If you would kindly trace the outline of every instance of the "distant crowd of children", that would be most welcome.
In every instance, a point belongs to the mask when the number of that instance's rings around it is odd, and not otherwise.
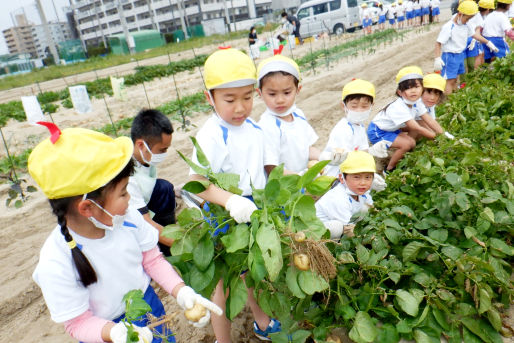
[[[396,99],[380,110],[367,126],[376,95],[374,84],[366,80],[354,79],[344,85],[340,102],[343,116],[331,131],[326,146],[321,151],[313,147],[319,137],[308,121],[308,117],[295,103],[303,84],[299,68],[293,59],[278,55],[263,60],[256,69],[253,60],[240,50],[229,48],[217,50],[205,62],[205,95],[214,112],[195,135],[213,172],[238,173],[241,196],[212,185],[197,195],[205,201],[223,206],[238,223],[247,223],[256,209],[251,190],[264,188],[269,174],[276,166],[284,165],[284,173],[304,174],[310,160],[329,160],[323,174],[336,177],[333,187],[315,203],[316,213],[334,240],[353,235],[354,224],[373,203],[370,191],[380,192],[386,188],[387,175],[395,169],[399,160],[416,146],[420,138],[433,139],[439,134],[454,139],[437,121],[435,109],[460,65],[460,54],[470,35],[499,58],[506,53],[498,37],[511,36],[513,29],[504,27],[505,0],[499,0],[497,9],[481,24],[471,27],[466,24],[480,8],[489,10],[491,0],[480,0],[479,5],[472,1],[461,2],[458,14],[441,29],[436,50],[436,67],[441,66],[442,76],[436,73],[425,73],[417,66],[405,66],[396,75]],[[177,303],[186,311],[199,303],[206,309],[199,321],[189,322],[196,327],[205,326],[210,320],[218,343],[231,342],[231,323],[224,313],[227,293],[220,279],[210,302],[187,285],[164,258],[174,241],[160,235],[164,226],[175,222],[175,188],[169,181],[157,178],[157,166],[165,160],[172,141],[173,128],[168,118],[157,110],[141,110],[134,119],[130,139],[126,137],[112,138],[91,130],[72,128],[61,131],[54,125],[46,122],[52,136],[38,144],[29,157],[28,170],[49,200],[58,223],[44,244],[33,278],[41,288],[53,321],[64,324],[66,331],[79,341],[124,343],[133,330],[139,334],[139,342],[161,342],[161,338],[152,336],[146,317],[128,327],[123,322],[125,307],[122,296],[131,289],[141,289],[154,317],[164,315],[164,307],[150,284],[152,279],[177,299]],[[257,338],[270,341],[270,334],[281,331],[281,323],[265,314],[255,300],[253,290],[248,288],[248,303],[254,318],[254,331]],[[251,119],[255,89],[267,107],[258,122]],[[382,175],[377,172],[375,158],[389,158]],[[172,334],[159,325],[156,329],[171,342],[176,341]],[[206,176],[190,169],[190,180],[205,180]],[[488,21],[495,23],[499,31],[486,31]],[[192,161],[201,165],[193,150]],[[420,2],[421,14],[424,7],[429,2]]]

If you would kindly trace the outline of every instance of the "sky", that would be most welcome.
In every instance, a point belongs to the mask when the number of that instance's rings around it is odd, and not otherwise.
[[[13,24],[10,13],[14,14],[20,13],[24,10],[27,17],[28,21],[39,25],[41,22],[36,9],[35,0],[0,0],[0,31],[2,31],[13,26]],[[56,13],[53,5],[54,3],[60,21],[67,21],[64,12],[62,11],[62,7],[69,6],[69,0],[40,0],[47,20],[52,21],[56,21]],[[0,55],[8,53],[3,34],[0,33]]]

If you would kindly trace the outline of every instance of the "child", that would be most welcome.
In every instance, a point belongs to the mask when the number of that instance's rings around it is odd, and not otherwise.
[[[384,158],[388,156],[386,141],[381,141],[374,145],[370,149],[364,124],[368,119],[370,115],[372,106],[375,96],[375,89],[372,83],[359,79],[354,79],[343,87],[342,94],[341,106],[346,115],[336,125],[331,132],[326,146],[323,152],[320,156],[320,160],[331,160],[330,164],[325,167],[324,175],[339,176],[339,166],[344,160],[350,151],[360,150],[364,150],[375,156]],[[382,177],[376,175],[373,189],[379,191],[385,189],[386,184]]]
[[[485,19],[490,13],[494,10],[495,6],[494,0],[481,0],[478,2],[479,10],[479,14],[475,15],[470,21],[474,26],[476,24],[475,35],[481,37],[480,43],[476,44],[476,39],[473,37],[470,38],[475,39],[475,47],[472,46],[472,40],[468,38],[468,47],[467,56],[474,57],[474,64],[472,67],[475,69],[481,65],[485,63],[484,54],[484,50],[488,48],[495,52],[499,50],[498,48],[494,46],[494,43],[487,41],[482,35],[483,27]]]
[[[299,68],[295,61],[281,55],[276,55],[261,62],[258,67],[258,93],[262,98],[266,106],[266,110],[262,115],[258,124],[264,132],[264,167],[268,175],[277,165],[284,163],[285,173],[297,173],[306,169],[309,160],[319,160],[319,150],[312,146],[319,138],[307,121],[302,111],[295,106],[295,98],[301,89]]]
[[[395,24],[396,2],[393,2],[392,4],[388,6],[387,17],[389,23],[391,28],[395,28]]]
[[[434,72],[441,71],[441,75],[447,80],[445,93],[450,94],[457,89],[457,80],[459,75],[465,73],[464,62],[465,54],[463,53],[466,48],[468,37],[474,35],[474,30],[466,24],[478,11],[478,5],[473,1],[463,1],[458,7],[458,13],[442,27],[437,39],[435,46]]]
[[[422,24],[424,25],[429,24],[430,6],[430,0],[420,0],[421,12],[422,20]]]
[[[413,0],[407,0],[406,4],[405,5],[405,13],[407,22],[407,26],[410,27],[413,25],[413,20],[415,17],[413,7],[414,5]]]
[[[397,20],[398,24],[398,28],[401,29],[404,27],[405,15],[405,5],[403,5],[403,1],[401,0],[399,0],[398,3],[396,11]]]
[[[423,77],[421,69],[415,66],[401,68],[396,77],[398,88],[396,92],[398,99],[387,106],[377,114],[370,124],[367,131],[369,139],[373,144],[383,141],[387,141],[390,148],[396,148],[384,172],[388,173],[395,168],[397,163],[403,156],[407,152],[415,148],[416,143],[416,139],[422,136],[431,139],[435,138],[436,134],[444,133],[440,127],[433,124],[434,120],[430,121],[430,129],[420,126],[414,118],[421,117],[425,120],[427,111],[421,100],[423,89],[422,81]]]
[[[376,171],[373,156],[366,152],[362,151],[351,151],[348,155],[347,159],[340,165],[339,184],[324,195],[315,203],[317,217],[322,221],[330,232],[332,239],[339,239],[343,234],[349,237],[353,237],[353,223],[352,218],[357,214],[364,212],[373,205],[373,201],[369,192]]]
[[[251,214],[257,209],[251,198],[252,188],[261,189],[265,188],[266,178],[264,167],[264,135],[262,129],[252,120],[248,118],[252,111],[254,86],[256,82],[256,71],[253,61],[239,50],[229,48],[216,51],[205,61],[205,82],[207,90],[205,93],[207,100],[214,109],[214,113],[197,133],[196,137],[213,171],[240,174],[239,188],[243,191],[241,196],[223,190],[211,184],[205,191],[196,195],[205,200],[225,207],[237,223],[249,222]],[[269,334],[280,331],[280,322],[269,318],[258,306],[251,289],[248,289],[248,301],[255,319],[254,332],[260,339],[270,340]],[[226,343],[231,341],[230,331],[231,325],[227,317],[214,315],[211,320],[214,332],[218,343]],[[223,280],[220,280],[214,292],[213,301],[221,307],[225,308],[226,294],[223,288]],[[204,180],[205,176],[197,174],[191,170],[191,180]],[[194,150],[192,159],[196,164],[200,164]]]
[[[157,247],[158,231],[146,221],[136,209],[129,207],[129,195],[126,190],[129,177],[133,170],[132,154],[134,146],[128,137],[113,139],[97,131],[75,128],[60,131],[53,123],[43,123],[51,130],[52,136],[38,144],[29,156],[28,170],[49,200],[58,224],[44,243],[33,277],[41,289],[52,318],[55,322],[64,323],[65,329],[73,338],[85,342],[104,342],[126,343],[127,327],[119,321],[124,317],[125,305],[122,299],[128,291],[138,289],[144,292],[144,298],[152,308],[151,313],[158,318],[165,314],[163,306],[150,284],[152,278],[166,291],[176,297],[179,305],[184,309],[191,309],[197,302],[207,308],[206,315],[193,325],[201,327],[208,323],[211,311],[222,313],[218,307],[186,286],[180,277],[162,255]],[[161,342],[161,338],[154,338],[147,325],[149,320],[145,317],[132,325],[139,336],[138,342]],[[169,335],[168,342],[175,342],[175,338]],[[158,331],[162,333],[163,327],[159,326]]]
[[[157,229],[161,233],[164,226],[175,223],[175,197],[174,186],[169,181],[157,178],[157,172],[156,167],[166,158],[168,150],[171,144],[173,129],[170,121],[165,115],[156,110],[141,110],[134,119],[131,129],[131,136],[134,146],[133,157],[135,161],[135,173],[130,177],[127,189],[130,195],[130,206],[136,208],[142,214],[146,221]],[[165,256],[170,256],[171,239],[159,236],[159,247]],[[154,214],[153,218],[149,216],[151,210]]]
[[[440,0],[430,0],[430,5],[432,13],[433,22],[437,23],[439,22],[440,8],[439,9],[440,4]]]
[[[388,8],[384,6],[381,2],[378,3],[379,13],[378,24],[379,30],[384,30],[385,28],[386,15],[388,11]]]
[[[496,58],[501,58],[506,56],[510,52],[509,47],[504,37],[508,37],[512,40],[514,40],[514,31],[507,16],[507,13],[512,5],[512,0],[498,0],[496,10],[490,13],[484,21],[482,36],[489,41],[493,43],[493,46],[497,47],[498,52],[488,46],[490,48],[485,48],[484,57],[486,62],[492,61]]]
[[[440,101],[445,89],[446,80],[438,74],[434,73],[424,75],[423,82],[423,90],[422,99],[423,103],[427,109],[428,114],[436,121],[435,107]]]
[[[371,14],[369,9],[366,3],[362,3],[361,5],[360,12],[360,17],[364,34],[371,34],[372,32],[372,27],[371,29],[372,23]]]
[[[419,0],[413,0],[414,24],[415,26],[419,26],[421,23],[422,12],[421,9],[421,5]]]

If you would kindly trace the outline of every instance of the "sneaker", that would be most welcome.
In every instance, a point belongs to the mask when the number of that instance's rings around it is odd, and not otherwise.
[[[266,341],[271,341],[271,339],[269,335],[273,333],[280,332],[281,330],[281,324],[278,320],[274,319],[271,319],[269,324],[265,331],[262,331],[258,326],[256,322],[253,323],[255,336],[261,340]]]

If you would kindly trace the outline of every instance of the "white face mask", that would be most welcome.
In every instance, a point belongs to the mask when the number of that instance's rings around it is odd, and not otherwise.
[[[146,142],[144,140],[143,143],[145,147],[150,154],[151,157],[149,162],[146,160],[141,150],[138,151],[140,151],[141,159],[147,164],[155,166],[163,162],[167,156],[167,153],[154,154],[148,146]]]
[[[282,17],[281,22],[284,23],[286,22],[287,18],[286,17]]]
[[[294,103],[292,106],[282,113],[277,113],[268,108],[267,107],[268,112],[275,116],[280,117],[284,117],[292,113],[296,110],[296,106]]]
[[[368,119],[371,112],[371,107],[369,110],[361,111],[354,111],[349,109],[345,106],[347,117],[348,122],[349,122],[353,124],[358,124],[363,125],[367,119]]]
[[[411,106],[415,104],[417,101],[412,101],[402,97],[403,101],[408,105],[412,105]]]
[[[122,215],[114,215],[114,216],[97,203],[93,200],[91,199],[87,199],[90,201],[112,218],[112,226],[109,226],[102,223],[92,216],[87,218],[93,223],[93,225],[98,228],[105,230],[112,231],[116,229],[120,229],[122,228],[125,221],[125,218],[126,214]],[[83,197],[83,200],[86,200],[86,193]]]

